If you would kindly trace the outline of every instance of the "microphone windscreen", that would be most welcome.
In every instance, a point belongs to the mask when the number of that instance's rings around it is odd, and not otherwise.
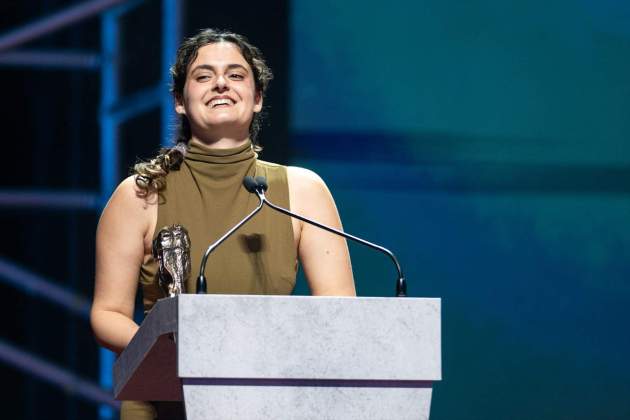
[[[246,190],[251,193],[255,193],[258,185],[254,178],[250,176],[245,176],[243,180],[243,184]]]
[[[255,179],[255,182],[266,192],[268,189],[268,185],[265,177],[261,176],[257,176]]]

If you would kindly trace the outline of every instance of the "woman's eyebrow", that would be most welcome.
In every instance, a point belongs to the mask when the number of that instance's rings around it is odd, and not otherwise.
[[[206,70],[215,71],[215,67],[209,64],[202,64],[195,66],[190,72],[191,74],[198,70]],[[236,64],[229,64],[226,66],[228,70],[234,69],[236,68],[241,69],[245,71],[247,71],[246,67],[240,64],[234,63]]]
[[[207,70],[214,71],[214,67],[210,65],[206,64],[202,64],[195,66],[190,72],[191,74],[197,71],[198,70]]]
[[[247,72],[247,68],[244,66],[240,64],[229,64],[227,67],[227,69],[241,69]]]

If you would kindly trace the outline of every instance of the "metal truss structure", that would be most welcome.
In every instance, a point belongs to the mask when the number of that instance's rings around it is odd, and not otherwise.
[[[181,0],[161,0],[162,16],[162,39],[161,79],[157,86],[126,96],[119,95],[119,76],[117,66],[120,54],[119,18],[145,1],[143,0],[88,0],[22,26],[0,36],[0,66],[24,66],[34,68],[50,68],[95,71],[101,71],[100,111],[98,117],[100,124],[100,190],[92,192],[24,190],[0,190],[0,207],[22,207],[63,210],[87,210],[99,212],[120,180],[117,171],[119,164],[118,127],[123,123],[148,110],[161,107],[161,143],[166,146],[170,139],[169,129],[174,118],[168,86],[170,61],[175,55],[181,32]],[[113,418],[117,403],[111,399],[113,353],[102,349],[100,356],[100,384],[91,383],[62,368],[53,365],[0,340],[0,360],[99,405],[99,419]],[[34,295],[60,305],[75,316],[88,318],[90,303],[86,298],[28,270],[7,259],[0,257],[0,280],[30,295]],[[27,42],[40,38],[99,14],[101,21],[101,50],[88,52],[28,50],[16,49]]]

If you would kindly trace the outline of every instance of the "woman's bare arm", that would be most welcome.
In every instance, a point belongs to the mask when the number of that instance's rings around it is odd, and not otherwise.
[[[139,270],[146,253],[147,238],[150,242],[150,230],[153,213],[157,214],[157,209],[146,200],[137,196],[134,178],[129,177],[120,184],[110,199],[102,214],[98,225],[96,237],[96,273],[94,297],[91,313],[91,324],[97,341],[103,346],[117,353],[124,349],[138,329],[138,325],[133,320],[134,305],[137,289]]]
[[[301,222],[297,224],[299,230],[298,255],[306,276],[312,295],[351,296],[356,295],[350,259],[347,244],[344,238],[307,223]],[[302,168],[288,167],[288,174],[291,210],[319,222],[337,229],[342,229],[340,218],[332,196],[322,179],[313,172]]]

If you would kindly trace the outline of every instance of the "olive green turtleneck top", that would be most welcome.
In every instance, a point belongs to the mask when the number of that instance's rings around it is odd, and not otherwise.
[[[207,247],[221,236],[256,207],[259,198],[245,190],[241,183],[246,175],[266,177],[269,187],[266,195],[273,202],[285,208],[290,208],[286,167],[259,160],[250,142],[238,148],[224,149],[214,149],[195,142],[190,142],[186,156],[179,170],[171,170],[166,179],[166,187],[159,194],[157,223],[154,236],[166,225],[181,224],[188,230],[191,241],[191,275],[186,285],[188,293],[194,293],[201,259]],[[290,218],[264,206],[261,211],[211,253],[206,265],[207,292],[219,294],[290,294],[294,288],[297,268],[297,258]],[[141,266],[140,281],[142,286],[145,312],[149,310],[158,299],[165,297],[156,280],[157,262],[151,257]]]
[[[258,200],[256,196],[247,192],[241,183],[246,175],[266,177],[269,188],[266,194],[271,201],[285,208],[290,208],[286,167],[258,160],[250,141],[241,147],[230,149],[215,149],[196,143],[191,142],[184,160],[179,170],[171,170],[166,178],[166,187],[160,192],[158,202],[158,215],[154,238],[163,227],[179,223],[188,230],[191,241],[191,275],[186,285],[186,292],[194,293],[201,259],[207,247],[221,236],[257,206]],[[297,259],[291,219],[264,206],[261,211],[223,243],[210,256],[206,264],[207,292],[219,294],[290,294],[294,288],[297,268]],[[124,401],[121,408],[121,420],[177,419],[184,417],[181,403]],[[141,267],[139,280],[142,287],[145,312],[151,309],[157,300],[165,296],[157,281],[157,262],[150,256]]]

